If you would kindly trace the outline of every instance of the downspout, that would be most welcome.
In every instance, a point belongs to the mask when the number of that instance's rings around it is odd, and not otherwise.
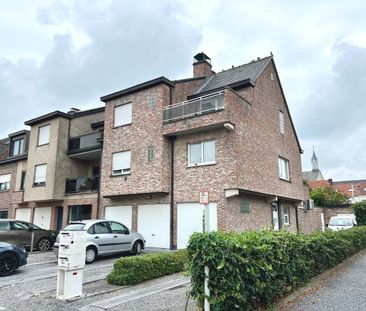
[[[170,144],[170,249],[173,250],[177,248],[177,246],[174,242],[174,222],[175,216],[174,218],[175,213],[174,188],[174,142],[176,138],[175,136],[171,136],[170,138],[169,136]],[[173,104],[172,103],[172,86],[170,86],[169,89],[169,105]]]
[[[295,206],[295,212],[296,220],[296,224],[297,232],[300,232],[299,224],[298,213],[298,208],[299,207]]]
[[[104,129],[102,132],[101,130],[102,136],[102,137],[100,141],[101,149],[101,154],[99,160],[99,175],[98,186],[97,201],[96,214],[96,218],[99,219],[100,201],[100,197],[101,181],[102,163],[103,144],[104,133]]]

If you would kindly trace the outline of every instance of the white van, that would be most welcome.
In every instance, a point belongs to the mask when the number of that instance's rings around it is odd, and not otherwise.
[[[356,218],[354,214],[339,214],[336,216],[331,217],[329,222],[328,227],[330,230],[337,231],[347,229],[349,229],[357,225]]]

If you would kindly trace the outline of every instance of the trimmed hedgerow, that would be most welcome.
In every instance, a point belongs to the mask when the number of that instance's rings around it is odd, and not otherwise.
[[[358,225],[362,225],[362,226],[366,225],[366,203],[364,200],[363,202],[359,202],[352,205],[351,207],[354,211]]]
[[[119,285],[126,285],[137,284],[147,280],[171,274],[183,271],[185,264],[187,261],[187,254],[185,250],[179,250],[181,251],[152,254],[149,254],[141,256],[125,257],[118,259],[114,264],[113,270],[108,274],[107,279],[109,283]]]
[[[199,305],[203,306],[204,296],[204,265],[208,266],[210,270],[209,281],[211,310],[219,311],[226,310],[255,310],[273,304],[276,297],[280,297],[303,285],[312,277],[327,269],[331,268],[362,249],[366,247],[366,227],[360,227],[337,232],[328,231],[324,233],[316,233],[308,235],[296,234],[285,231],[268,231],[237,233],[224,233],[220,232],[204,233],[197,233],[191,236],[188,248],[188,269],[191,275],[192,288],[191,295],[197,300]]]

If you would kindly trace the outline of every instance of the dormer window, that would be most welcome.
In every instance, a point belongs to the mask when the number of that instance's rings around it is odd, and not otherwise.
[[[25,140],[24,137],[20,137],[22,138],[15,139],[11,141],[11,149],[10,156],[17,156],[23,154],[25,150],[24,148],[25,144]]]

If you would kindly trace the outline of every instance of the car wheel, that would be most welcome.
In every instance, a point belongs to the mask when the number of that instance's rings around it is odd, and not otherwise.
[[[140,241],[136,241],[138,242],[135,242],[134,246],[133,244],[132,253],[135,255],[140,255],[142,251],[142,243]]]
[[[37,249],[42,252],[48,251],[51,247],[51,243],[50,239],[46,238],[42,238],[38,241],[37,245]]]
[[[18,262],[17,257],[13,254],[8,253],[0,256],[0,276],[8,276],[14,273],[14,272],[18,267]]]
[[[88,247],[86,250],[86,256],[85,260],[86,264],[90,264],[95,261],[95,260],[97,256],[97,252],[95,248],[93,247]]]

